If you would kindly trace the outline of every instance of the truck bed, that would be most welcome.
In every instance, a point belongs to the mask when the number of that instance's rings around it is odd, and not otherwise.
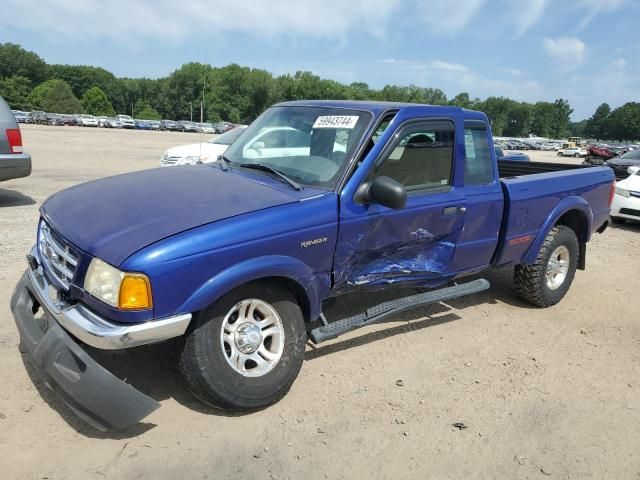
[[[541,173],[556,172],[568,170],[575,170],[587,168],[591,166],[587,166],[572,164],[544,162],[537,162],[533,161],[527,162],[503,160],[498,160],[498,168],[499,176],[501,179]]]
[[[499,174],[505,198],[505,208],[501,233],[502,244],[496,259],[496,265],[520,264],[525,263],[532,250],[537,252],[540,237],[558,220],[561,211],[576,210],[588,223],[588,228],[580,242],[587,242],[591,232],[602,226],[608,218],[609,210],[609,199],[614,178],[613,170],[605,166],[598,167],[555,163],[499,161],[498,166]]]
[[[591,165],[580,165],[563,163],[547,162],[527,162],[504,160],[498,160],[498,171],[500,179],[509,178],[542,173],[579,170],[589,168],[595,167]],[[615,178],[620,181],[627,176]]]

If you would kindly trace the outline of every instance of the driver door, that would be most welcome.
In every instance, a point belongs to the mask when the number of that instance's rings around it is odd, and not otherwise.
[[[367,174],[364,183],[380,176],[390,177],[404,185],[408,195],[406,208],[395,210],[377,204],[359,205],[354,200],[341,207],[338,240],[334,265],[334,289],[338,291],[376,287],[395,283],[435,285],[445,282],[451,277],[451,265],[457,241],[465,224],[466,203],[463,189],[454,184],[454,158],[455,128],[452,120],[412,120],[400,125],[394,134],[383,136],[389,139]]]

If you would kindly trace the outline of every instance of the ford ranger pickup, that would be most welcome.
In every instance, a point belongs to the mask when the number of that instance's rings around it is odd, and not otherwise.
[[[125,428],[154,411],[160,404],[103,368],[88,352],[94,349],[119,350],[178,338],[165,348],[179,348],[179,365],[189,389],[207,405],[230,409],[254,409],[274,403],[286,394],[301,368],[307,340],[318,344],[418,305],[447,300],[488,289],[489,283],[477,274],[491,268],[513,266],[515,293],[535,307],[550,307],[566,296],[577,269],[586,268],[586,246],[594,232],[605,231],[615,187],[611,168],[496,160],[490,125],[484,113],[453,107],[353,101],[299,101],[277,104],[254,121],[215,163],[149,170],[101,179],[66,189],[50,197],[41,207],[36,244],[27,257],[28,267],[14,291],[11,306],[26,353],[44,380],[82,419],[100,429]],[[323,313],[323,301],[346,293],[394,287],[411,286],[418,293],[381,304],[344,319],[327,318]]]

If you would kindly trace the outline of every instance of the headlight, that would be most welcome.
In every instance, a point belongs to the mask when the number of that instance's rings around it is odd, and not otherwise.
[[[628,198],[630,197],[630,191],[618,187],[615,188],[615,193],[623,197]]]
[[[123,272],[95,257],[88,268],[84,283],[84,289],[93,296],[113,307],[123,310],[131,310],[150,309],[152,305],[151,285],[148,278],[145,274]]]

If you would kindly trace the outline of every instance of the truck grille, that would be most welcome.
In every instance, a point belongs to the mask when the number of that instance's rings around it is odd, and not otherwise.
[[[41,221],[38,242],[38,250],[39,256],[44,268],[67,290],[73,278],[78,263],[79,257],[63,239],[52,231],[48,225],[43,221]]]
[[[622,208],[620,211],[621,215],[622,214],[633,216],[640,217],[640,210],[626,208]]]
[[[182,158],[183,157],[171,156],[162,156],[161,161],[163,164],[172,165],[178,163]]]

